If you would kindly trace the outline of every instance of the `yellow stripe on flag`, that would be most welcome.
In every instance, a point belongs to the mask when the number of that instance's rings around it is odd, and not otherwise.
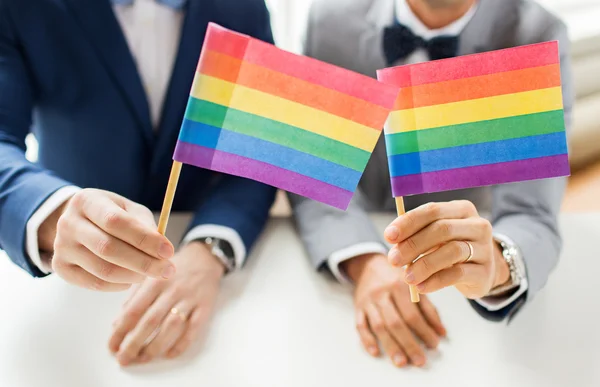
[[[386,129],[387,134],[426,129],[516,116],[558,110],[563,108],[561,87],[553,87],[544,89],[457,102],[411,109],[395,111],[391,113]]]
[[[208,101],[287,124],[336,140],[367,151],[372,152],[375,145],[380,135],[379,131],[329,113],[243,86],[238,85],[209,76],[196,74],[191,93],[194,98]]]

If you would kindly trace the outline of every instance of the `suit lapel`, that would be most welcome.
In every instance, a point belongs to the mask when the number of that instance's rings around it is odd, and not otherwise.
[[[173,151],[178,132],[180,128],[189,96],[189,92],[191,87],[203,43],[209,17],[202,6],[202,0],[189,0],[182,30],[180,43],[177,57],[166,96],[158,132],[159,137],[156,143],[154,166],[155,168],[165,153]]]
[[[149,108],[146,96],[140,77],[124,36],[108,0],[99,1],[69,0],[64,0],[77,18],[82,29],[93,45],[101,62],[105,67],[116,86],[124,97],[126,103],[133,113],[144,133],[145,138],[151,143],[153,134]]]

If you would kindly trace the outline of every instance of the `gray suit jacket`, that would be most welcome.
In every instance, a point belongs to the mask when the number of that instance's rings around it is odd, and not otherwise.
[[[407,210],[428,202],[466,199],[474,202],[481,212],[490,213],[495,232],[509,236],[521,249],[525,260],[529,282],[528,299],[544,286],[550,273],[557,263],[562,244],[557,219],[567,179],[562,178],[511,184],[475,189],[405,197]],[[382,46],[383,28],[394,22],[394,0],[318,0],[311,9],[305,51],[309,56],[374,77],[377,69],[388,67],[385,61]],[[364,242],[382,242],[382,237],[374,228],[367,215],[367,211],[394,211],[394,201],[392,197],[384,141],[382,136],[368,165],[351,206],[344,212],[302,197],[290,195],[298,228],[314,265],[320,268],[333,252]],[[460,55],[469,54],[559,39],[566,125],[570,126],[573,97],[568,37],[563,23],[535,2],[524,0],[479,0],[478,9],[460,37]]]

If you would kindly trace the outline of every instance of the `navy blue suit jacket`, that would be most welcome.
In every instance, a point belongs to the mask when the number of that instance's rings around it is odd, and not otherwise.
[[[172,156],[207,26],[210,21],[268,42],[273,40],[268,12],[263,0],[189,0],[178,54],[157,132],[153,130],[146,95],[134,62],[109,0],[0,0],[0,245],[17,264],[34,275],[42,275],[25,254],[25,231],[27,221],[40,205],[59,188],[71,184],[86,188],[97,188],[115,192],[155,210],[160,210],[172,161]],[[273,188],[249,180],[184,166],[173,210],[195,212],[191,227],[202,224],[215,224],[233,228],[239,233],[248,250],[264,226],[275,192]],[[34,131],[39,143],[39,162],[34,165],[25,159],[25,136]]]

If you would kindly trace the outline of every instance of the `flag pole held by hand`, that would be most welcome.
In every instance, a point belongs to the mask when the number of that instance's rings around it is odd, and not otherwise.
[[[405,208],[404,204],[403,197],[396,197],[395,199],[397,211],[398,216],[401,216],[405,214]],[[411,300],[411,302],[416,303],[418,303],[420,300],[419,292],[418,291],[414,285],[409,285],[410,294]]]
[[[160,234],[165,235],[169,219],[176,190],[182,167],[182,163],[177,161],[173,161],[172,167],[165,196],[161,213],[158,226],[158,230]]]

